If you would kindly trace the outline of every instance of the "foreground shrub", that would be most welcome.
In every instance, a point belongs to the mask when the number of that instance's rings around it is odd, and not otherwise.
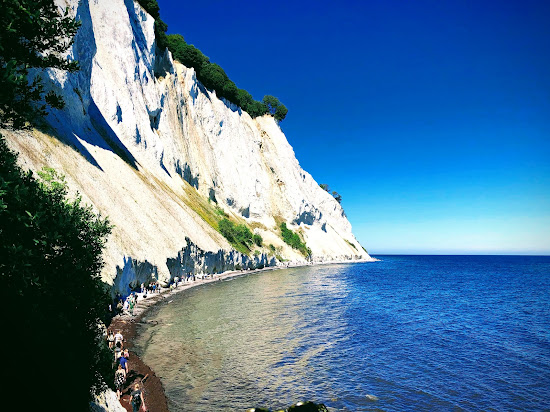
[[[17,356],[6,356],[4,371],[9,378],[4,382],[4,392],[20,398],[27,408],[34,403],[44,406],[50,400],[63,400],[73,410],[85,409],[90,399],[90,388],[99,384],[99,377],[110,360],[101,349],[101,337],[97,326],[107,312],[109,297],[100,278],[100,271],[103,264],[102,251],[111,228],[107,220],[95,214],[91,208],[83,205],[79,196],[73,200],[67,199],[67,190],[62,177],[49,168],[42,175],[42,181],[36,180],[30,172],[23,172],[16,163],[16,155],[9,150],[4,140],[0,135],[0,257],[0,300],[3,305],[5,336],[17,351]],[[28,390],[31,396],[23,398]]]

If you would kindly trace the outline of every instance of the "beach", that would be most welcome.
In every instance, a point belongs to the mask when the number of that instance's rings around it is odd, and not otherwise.
[[[115,332],[120,331],[124,337],[124,348],[128,348],[130,352],[130,373],[126,382],[121,400],[122,405],[127,411],[132,411],[132,407],[130,403],[130,384],[137,382],[141,382],[145,397],[145,401],[148,411],[153,412],[168,412],[168,407],[162,384],[159,377],[142,361],[133,349],[133,342],[136,335],[136,327],[140,322],[147,310],[156,304],[163,301],[172,295],[197,286],[219,281],[228,278],[269,270],[274,270],[282,267],[267,267],[269,268],[245,271],[231,271],[201,279],[196,278],[196,280],[188,283],[181,284],[175,288],[165,288],[159,293],[147,294],[145,298],[143,293],[138,293],[138,302],[134,310],[134,317],[127,313],[123,313],[114,317],[109,325],[109,329]]]
[[[230,271],[219,274],[211,275],[186,283],[180,283],[176,288],[163,288],[160,293],[147,294],[145,299],[143,293],[138,293],[138,302],[134,310],[134,316],[124,312],[120,315],[114,316],[108,328],[114,332],[120,331],[124,337],[124,348],[128,348],[130,352],[130,373],[121,398],[121,404],[126,410],[131,411],[129,383],[142,382],[147,408],[149,412],[168,412],[168,407],[164,389],[160,379],[151,368],[142,361],[134,350],[134,340],[136,336],[137,325],[141,323],[144,316],[148,309],[173,295],[194,287],[220,281],[226,279],[263,272],[305,266],[311,266],[311,264],[288,264],[290,265],[267,267],[261,269],[234,271]],[[359,263],[366,260],[359,260],[355,261],[343,261],[315,262],[314,265],[319,265],[349,263]]]

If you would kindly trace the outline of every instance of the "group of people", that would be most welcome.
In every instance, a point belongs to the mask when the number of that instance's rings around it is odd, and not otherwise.
[[[146,294],[147,293],[151,294],[155,293],[159,293],[161,292],[161,288],[160,284],[157,280],[156,282],[150,282],[150,283],[146,285],[143,282],[140,287],[142,293]]]
[[[119,315],[123,313],[124,312],[128,313],[132,316],[134,316],[134,311],[136,304],[137,306],[138,295],[134,292],[133,291],[124,301],[122,298],[118,298],[118,302],[116,306],[117,314]]]
[[[109,348],[113,350],[114,358],[113,364],[116,369],[114,378],[114,382],[116,390],[117,398],[120,401],[126,380],[130,371],[129,364],[130,355],[128,349],[123,347],[124,345],[124,338],[120,331],[117,331],[116,334],[110,329],[107,334],[107,340]],[[130,395],[133,412],[138,412],[140,409],[144,411],[146,410],[145,402],[142,390],[140,388],[140,384],[136,382],[134,385]]]

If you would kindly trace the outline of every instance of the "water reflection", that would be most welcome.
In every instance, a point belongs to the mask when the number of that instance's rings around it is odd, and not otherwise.
[[[313,398],[320,385],[332,393],[330,371],[322,367],[330,349],[346,338],[345,306],[340,303],[347,298],[348,290],[336,266],[329,268],[304,268],[283,270],[248,276],[230,281],[222,281],[212,287],[202,287],[184,292],[167,305],[159,307],[153,315],[160,325],[140,331],[139,346],[145,361],[151,365],[162,378],[173,410],[211,410],[213,399],[226,398],[216,407],[234,410],[251,406],[251,400],[257,400],[256,405],[283,407],[302,399]],[[326,340],[326,330],[331,330],[330,340]]]

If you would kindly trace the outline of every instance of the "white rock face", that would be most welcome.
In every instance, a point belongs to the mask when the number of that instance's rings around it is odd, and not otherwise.
[[[116,393],[110,389],[106,389],[95,397],[94,402],[91,402],[90,407],[90,412],[126,412],[126,410],[121,404],[117,397]]]
[[[218,271],[230,269],[238,262],[247,265],[254,260],[235,253],[204,215],[204,208],[214,209],[214,200],[227,213],[250,224],[263,238],[265,245],[274,244],[281,256],[296,261],[305,259],[281,240],[278,225],[284,220],[292,230],[299,230],[317,261],[370,258],[355,238],[340,205],[301,168],[290,145],[274,119],[268,116],[254,119],[234,105],[218,98],[197,81],[194,70],[173,61],[168,51],[159,59],[155,53],[154,20],[133,0],[87,1],[58,1],[59,6],[66,7],[83,23],[68,58],[80,61],[81,71],[71,74],[49,69],[45,83],[64,97],[67,107],[60,111],[53,110],[47,118],[51,131],[4,132],[12,148],[19,151],[22,165],[36,171],[47,165],[65,174],[71,191],[80,192],[84,199],[109,219],[115,226],[105,254],[104,278],[123,293],[129,282],[148,279],[152,274],[165,281],[186,271],[212,270],[214,265],[203,261],[193,267],[188,257],[208,254]],[[275,263],[265,247],[256,261]]]

